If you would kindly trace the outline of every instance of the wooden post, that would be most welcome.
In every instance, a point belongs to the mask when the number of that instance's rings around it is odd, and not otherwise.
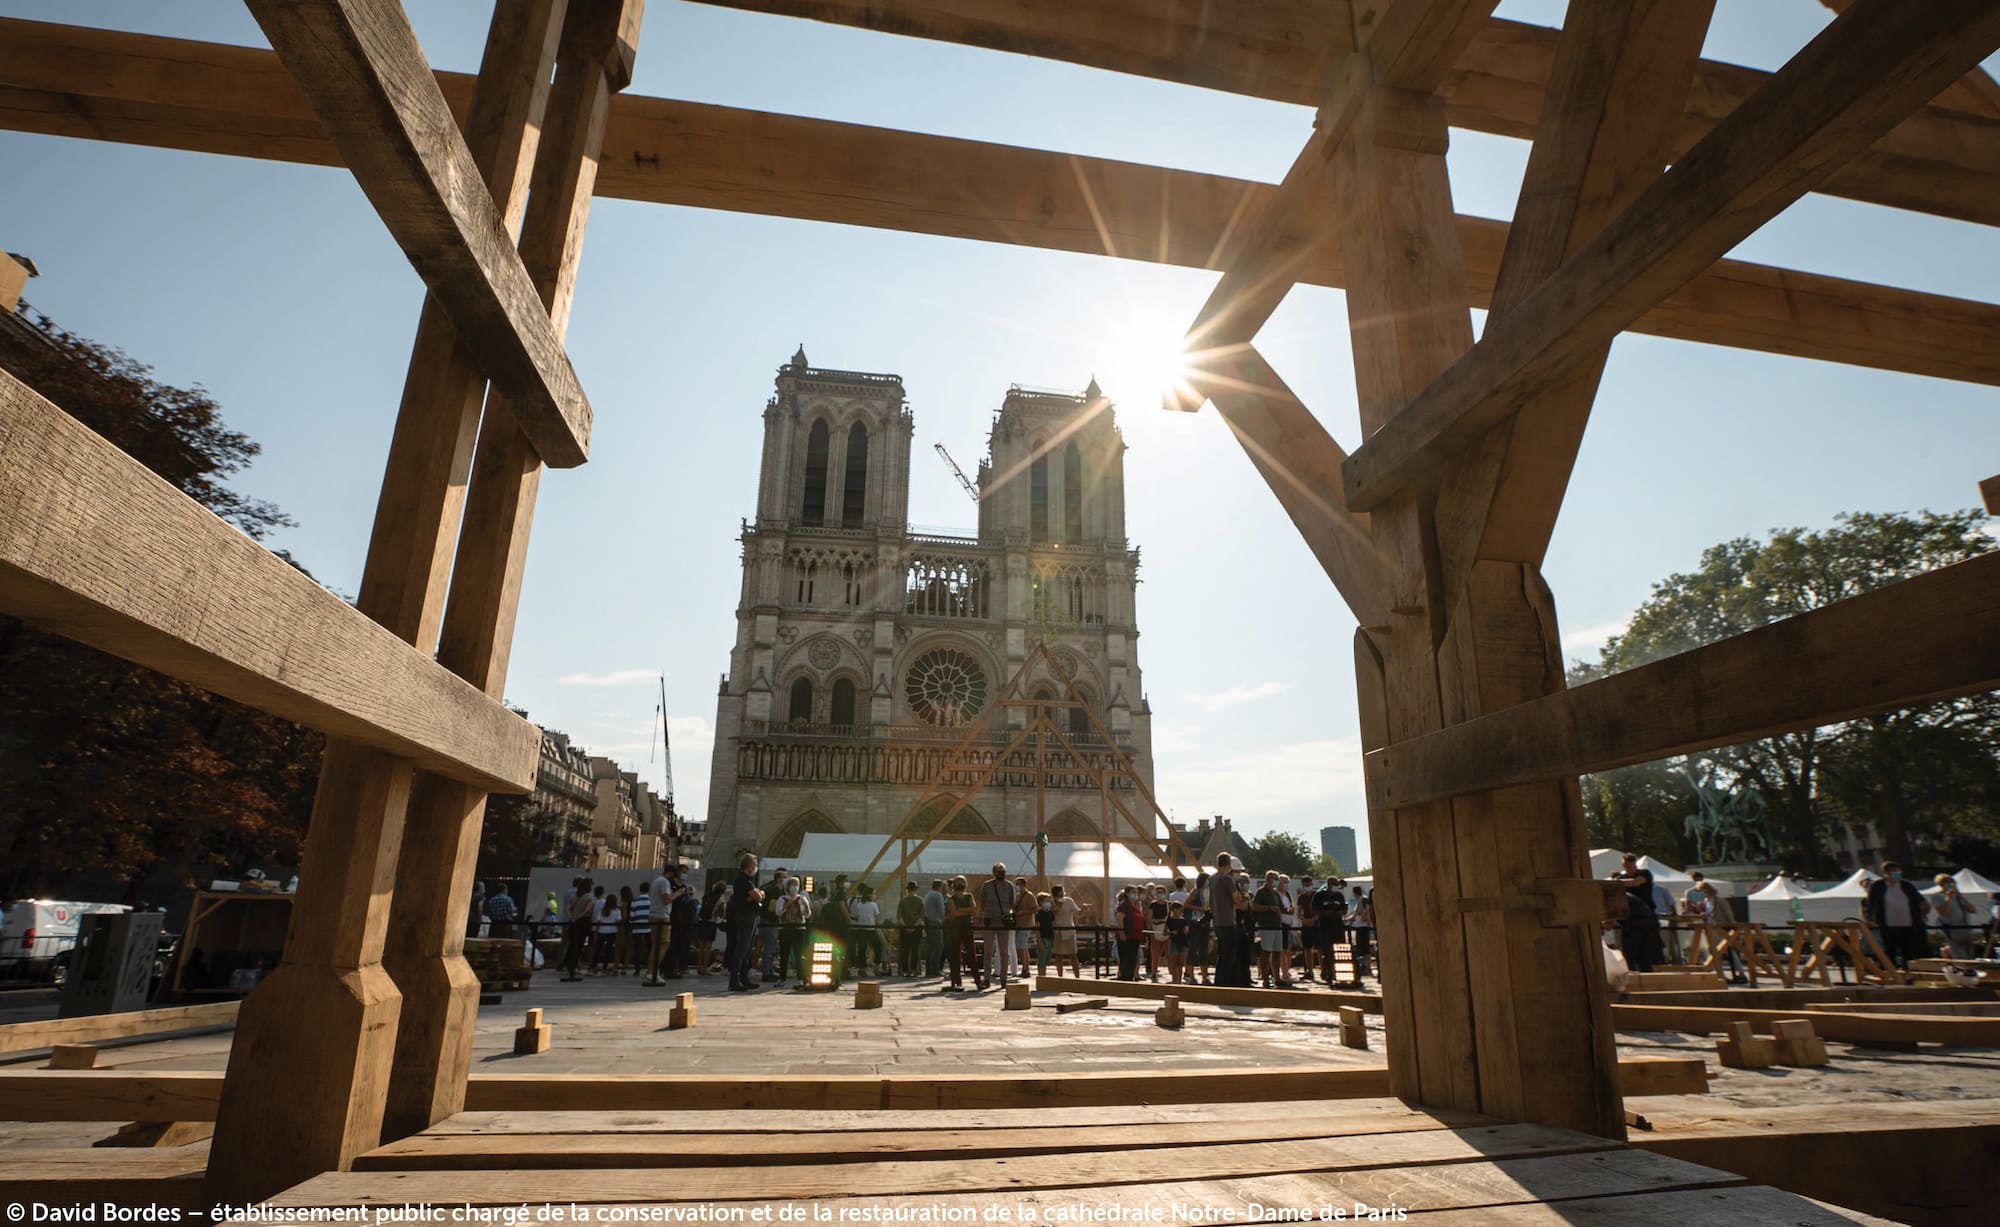
[[[404,996],[402,1027],[395,1047],[395,1072],[382,1133],[391,1140],[414,1133],[462,1109],[478,1004],[478,984],[461,954],[485,804],[484,792],[428,774],[416,784],[399,872],[395,922],[387,961]],[[635,37],[640,0],[573,0],[565,17],[521,241],[521,253],[560,339],[565,330],[610,94],[630,78],[624,40]],[[504,398],[490,398],[479,439],[439,645],[439,662],[493,696],[503,691],[541,463]]]
[[[324,1171],[347,1168],[356,1155],[380,1143],[402,998],[382,962],[413,775],[410,764],[359,746],[330,740],[325,754],[283,960],[240,1013],[207,1171],[206,1195],[231,1203],[259,1198]],[[456,527],[484,382],[437,301],[426,299],[361,587],[360,609],[410,643],[427,645],[436,633],[452,536]],[[563,0],[505,0],[497,5],[468,130],[473,154],[505,220],[518,220],[526,199],[525,164],[532,159]]]

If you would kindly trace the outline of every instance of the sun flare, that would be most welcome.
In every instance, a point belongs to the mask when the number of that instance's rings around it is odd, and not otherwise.
[[[1191,394],[1190,379],[1193,371],[1185,344],[1185,318],[1173,318],[1163,314],[1128,308],[1111,322],[1095,351],[1095,375],[1106,396],[1128,412],[1120,417],[1128,422],[1133,415],[1154,413],[1171,397],[1184,398]]]

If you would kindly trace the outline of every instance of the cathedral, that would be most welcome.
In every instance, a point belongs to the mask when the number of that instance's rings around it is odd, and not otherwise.
[[[736,639],[719,689],[707,839],[708,867],[730,866],[743,849],[780,861],[796,856],[808,832],[896,833],[980,715],[1032,657],[1022,696],[1063,698],[1063,684],[1046,663],[1058,660],[1097,719],[1073,709],[1058,711],[1079,750],[1102,745],[1101,726],[1151,792],[1151,726],[1136,651],[1135,586],[1139,555],[1125,537],[1122,434],[1094,381],[1082,394],[1010,388],[1002,399],[979,470],[976,536],[912,531],[907,516],[914,422],[900,376],[812,367],[801,349],[778,373],[766,407],[755,519],[745,523]],[[913,830],[1035,838],[1038,792],[1026,778],[1001,773],[975,794],[928,799]],[[1054,839],[1099,839],[1103,807],[1096,783],[1070,776],[1048,783],[1038,801],[1047,833]],[[997,710],[979,734],[998,753],[1030,717],[1018,708]],[[1144,803],[1121,781],[1125,802],[1137,811]],[[958,800],[967,802],[941,829],[938,823]]]

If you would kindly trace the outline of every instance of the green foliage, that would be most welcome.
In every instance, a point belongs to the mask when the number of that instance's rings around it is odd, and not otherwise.
[[[2000,839],[2000,702],[1989,694],[1763,739],[1706,753],[1726,777],[1750,782],[1764,795],[1781,861],[1795,872],[1827,873],[1838,867],[1829,849],[1841,818],[1874,823],[1892,857],[1914,865],[1943,862],[1954,845]],[[1571,685],[1635,667],[1994,550],[1982,512],[1925,513],[1847,513],[1823,530],[1779,529],[1766,541],[1735,539],[1705,550],[1697,570],[1663,579],[1623,633],[1606,643],[1598,663],[1571,668]],[[1681,833],[1681,818],[1696,807],[1678,758],[1584,777],[1583,794],[1591,841],[1686,864],[1695,852]]]
[[[315,733],[11,619],[0,616],[0,895],[63,891],[68,883],[98,893],[204,884],[208,876],[297,865],[324,738]],[[156,473],[254,537],[289,522],[276,508],[225,489],[221,479],[241,470],[258,451],[254,442],[222,425],[218,408],[204,392],[162,386],[146,368],[120,353],[45,326],[38,331],[16,317],[0,321],[0,364]]]
[[[1348,871],[1333,858],[1322,853],[1313,857],[1306,871],[1316,880],[1346,876]]]
[[[1314,853],[1305,840],[1296,834],[1282,831],[1271,831],[1249,843],[1250,851],[1245,860],[1248,871],[1258,874],[1274,869],[1294,876],[1307,872],[1313,861]]]

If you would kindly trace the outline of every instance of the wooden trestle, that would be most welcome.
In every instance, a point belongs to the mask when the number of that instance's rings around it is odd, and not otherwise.
[[[1354,613],[1392,1087],[1427,1113],[1386,1105],[1284,1151],[1143,1147],[1119,1169],[1117,1195],[1154,1201],[1229,1174],[1271,1199],[1389,1200],[1416,1166],[1476,1221],[1529,1223],[1646,1209],[1675,1217],[1772,1219],[1765,1195],[1679,1163],[1608,1149],[1625,1131],[1593,918],[1571,901],[1587,866],[1575,773],[2000,685],[1997,560],[1981,559],[1576,690],[1565,690],[1555,608],[1539,571],[1610,344],[1623,329],[1992,384],[2000,383],[2000,307],[1728,261],[1721,256],[1806,192],[1826,192],[1988,224],[2000,223],[2000,104],[1978,64],[2000,44],[2000,0],[1858,0],[1770,76],[1699,59],[1713,0],[1572,0],[1560,33],[1491,20],[1496,0],[1081,0],[1039,6],[960,0],[726,0],[722,3],[1032,54],[1318,107],[1317,128],[1280,186],[666,100],[611,97],[630,81],[642,0],[499,0],[478,80],[432,74],[396,0],[248,0],[275,52],[0,20],[0,125],[31,131],[348,166],[428,287],[356,609],[310,583],[11,378],[0,377],[0,610],[330,734],[284,962],[243,1007],[208,1170],[211,1198],[377,1196],[340,1172],[380,1145],[461,1119],[474,1000],[458,924],[486,794],[532,786],[534,733],[499,703],[540,467],[584,461],[592,413],[561,346],[592,193],[1152,258],[1224,272],[1190,332],[1201,397],[1214,402]],[[1346,287],[1364,442],[1348,455],[1253,346],[1261,325],[1298,281]],[[1444,159],[1451,124],[1535,140],[1512,224],[1457,216]],[[830,1192],[964,1196],[1018,1186],[986,1160],[840,1164],[812,1177]],[[725,1168],[610,1180],[603,1198],[768,1196]],[[576,1184],[488,1171],[435,1183],[435,1200],[571,1196]],[[1090,1166],[1038,1159],[1052,1184]],[[1456,1112],[1512,1123],[1458,1129]],[[1491,310],[1477,345],[1468,312]]]

